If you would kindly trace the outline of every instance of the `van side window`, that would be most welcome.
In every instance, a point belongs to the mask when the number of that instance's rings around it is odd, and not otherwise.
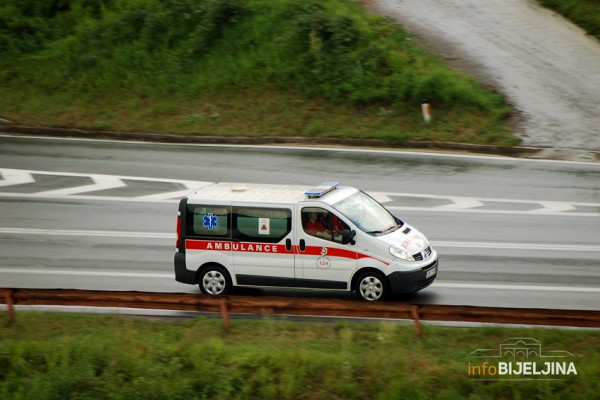
[[[309,235],[340,243],[342,242],[342,234],[344,230],[349,230],[349,226],[336,215],[324,209],[317,207],[307,207],[302,209],[302,223],[304,231]]]
[[[230,216],[231,212],[230,207],[224,206],[214,206],[192,205],[188,205],[188,210],[187,214],[188,222],[187,224],[188,230],[187,234],[191,236],[203,236],[225,238],[231,238]]]
[[[235,207],[234,210],[235,228],[236,226],[234,237],[240,241],[278,243],[291,232],[291,209],[275,208],[241,207]]]

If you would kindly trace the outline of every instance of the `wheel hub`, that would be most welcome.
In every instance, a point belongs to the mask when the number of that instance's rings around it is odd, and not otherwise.
[[[203,285],[207,292],[215,295],[221,293],[224,289],[225,284],[225,280],[223,276],[219,272],[211,271],[206,274],[203,281]]]
[[[380,298],[382,293],[382,286],[381,282],[377,279],[373,277],[367,277],[361,282],[360,289],[362,296],[367,300],[376,300]]]

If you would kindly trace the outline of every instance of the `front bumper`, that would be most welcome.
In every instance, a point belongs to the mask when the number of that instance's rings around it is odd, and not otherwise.
[[[390,284],[391,293],[413,293],[425,288],[433,282],[437,276],[438,272],[438,261],[437,259],[426,266],[418,270],[406,272],[399,271],[391,273],[387,277]],[[435,269],[435,273],[431,272]]]

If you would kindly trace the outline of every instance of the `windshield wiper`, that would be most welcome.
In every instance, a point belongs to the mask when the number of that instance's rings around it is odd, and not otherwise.
[[[375,234],[373,235],[380,234],[389,233],[395,230],[400,226],[398,225],[394,225],[384,230],[379,230],[367,232],[369,234]]]
[[[389,233],[394,231],[398,229],[399,227],[399,225],[394,225],[390,227],[383,232],[385,233]]]

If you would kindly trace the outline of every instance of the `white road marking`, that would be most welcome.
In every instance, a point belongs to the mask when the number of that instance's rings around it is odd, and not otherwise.
[[[70,236],[82,236],[105,237],[128,237],[141,238],[164,239],[175,239],[176,234],[146,232],[118,231],[92,230],[71,230],[49,229],[22,228],[0,227],[0,234],[31,235],[47,235]]]
[[[105,271],[75,270],[40,269],[18,268],[0,268],[0,274],[37,275],[81,276],[85,276],[125,278],[150,278],[174,280],[174,272],[164,273]],[[539,291],[560,292],[600,293],[600,287],[564,286],[542,285],[526,285],[504,284],[475,283],[461,282],[438,282],[432,284],[431,288],[464,289],[505,290]]]
[[[569,202],[538,200],[528,200],[497,198],[476,198],[460,196],[453,196],[407,193],[388,193],[377,193],[384,196],[388,199],[392,196],[396,197],[396,201],[402,203],[402,199],[420,199],[443,200],[453,202],[450,204],[428,207],[410,206],[385,206],[391,211],[424,211],[447,212],[458,212],[502,214],[539,215],[580,217],[600,217],[600,203],[580,202]],[[580,212],[576,211],[576,207],[596,208],[599,212]],[[485,208],[485,202],[491,203],[502,204],[502,209]],[[532,210],[526,210],[510,209],[511,205],[517,207],[524,204],[530,206]],[[375,195],[374,197],[379,200]]]
[[[77,186],[31,193],[20,193],[0,192],[0,197],[45,198],[62,198],[86,200],[132,201],[155,202],[171,202],[188,194],[193,190],[208,183],[204,181],[196,181],[160,178],[154,178],[130,176],[120,176],[101,174],[90,174],[66,172],[56,172],[33,170],[24,170],[1,168],[0,175],[5,179],[0,182],[0,187],[5,187],[36,182],[32,175],[38,175],[85,178],[91,179],[94,183],[89,185]],[[174,191],[134,197],[103,196],[83,195],[86,193],[128,186],[123,180],[150,182],[178,184],[186,188]]]
[[[35,182],[33,176],[27,171],[23,170],[11,169],[0,169],[0,174],[4,180],[0,181],[0,187],[16,185],[31,183]]]
[[[90,276],[113,277],[142,278],[167,278],[173,280],[174,278],[174,273],[159,273],[137,272],[102,271],[76,270],[58,270],[44,269],[14,268],[0,268],[0,273],[10,274],[12,273],[22,275],[26,274],[33,275],[56,275],[79,276]]]
[[[555,213],[566,212],[575,210],[575,205],[563,202],[556,202],[544,201],[539,203],[544,207],[541,209],[535,210],[532,212],[550,212]],[[581,204],[583,205],[590,206],[590,204]]]
[[[148,197],[144,196],[136,197],[103,196],[95,195],[76,195],[64,195],[44,196],[43,199],[66,200],[77,200],[100,201],[130,202],[170,203],[175,204],[180,201],[177,199],[165,199]],[[41,197],[36,193],[29,194],[25,193],[4,193],[0,192],[0,197],[19,198],[25,199],[30,198],[38,199]],[[192,191],[184,191],[184,195],[188,194]]]
[[[491,242],[457,241],[431,240],[432,245],[436,248],[466,248],[495,249],[545,251],[600,252],[600,245],[579,245],[540,243],[531,243]],[[129,231],[89,230],[38,229],[33,228],[0,227],[0,234],[17,235],[45,235],[68,236],[112,237],[124,237],[154,239],[163,239],[176,240],[176,233]]]
[[[436,248],[440,247],[444,248],[473,248],[496,249],[519,250],[565,251],[574,252],[600,252],[600,245],[579,245],[557,244],[528,243],[490,242],[451,241],[436,240],[432,240],[432,245]]]
[[[554,212],[543,209],[528,211],[499,210],[487,209],[463,209],[456,207],[437,207],[433,208],[415,207],[396,207],[392,206],[386,208],[391,211],[407,211],[409,212],[416,211],[425,213],[430,212],[446,212],[465,213],[488,214],[500,214],[540,216],[572,217],[591,217],[596,218],[600,217],[600,213],[568,212]]]
[[[54,172],[34,170],[25,170],[1,168],[0,174],[3,178],[0,182],[0,187],[7,187],[35,182],[33,175],[40,175],[70,177],[83,177],[91,179],[94,183],[86,185],[70,187],[31,193],[13,193],[6,191],[0,191],[0,197],[70,199],[104,201],[122,201],[129,202],[133,201],[167,203],[175,202],[195,189],[205,185],[210,182],[184,180],[98,174],[91,174],[64,172]],[[403,198],[415,203],[415,199],[423,199],[442,200],[450,203],[443,205],[426,207],[416,206],[389,205],[388,209],[392,211],[457,212],[497,214],[532,215],[581,217],[600,217],[600,203],[552,201],[544,200],[526,200],[499,198],[486,198],[408,193],[376,192],[371,194],[382,203],[389,203],[402,204]],[[185,189],[139,196],[107,196],[84,194],[90,192],[127,186],[124,180],[148,182],[170,183],[180,185]],[[527,205],[530,210],[519,210],[521,205]],[[582,210],[578,211],[577,208],[597,210],[592,212]]]
[[[197,181],[187,181],[183,180],[181,181],[177,181],[177,183],[182,184],[186,189],[175,191],[142,196],[135,197],[135,199],[144,201],[161,200],[165,200],[181,198],[189,194],[194,190],[200,187],[210,183],[211,182]]]
[[[203,181],[194,181],[165,178],[158,178],[134,176],[128,176],[101,174],[79,173],[68,172],[52,171],[30,170],[11,169],[5,168],[0,168],[0,174],[7,180],[7,175],[10,176],[29,174],[56,176],[79,177],[85,177],[112,178],[117,178],[127,180],[132,180],[153,182],[180,183],[191,183],[196,182],[202,185]]]
[[[389,195],[388,193],[378,192],[369,192],[369,194],[379,202],[382,203],[388,203],[393,201],[393,200]]]
[[[119,178],[114,176],[100,175],[90,175],[89,178],[93,180],[94,184],[53,190],[38,192],[35,194],[39,197],[65,196],[82,193],[104,190],[113,189],[128,186]]]
[[[503,284],[468,283],[464,282],[434,282],[431,287],[457,289],[473,289],[496,290],[512,290],[535,291],[567,292],[577,292],[596,293],[600,293],[600,287],[563,286],[554,286],[550,285],[546,286],[536,285],[525,285]]]

